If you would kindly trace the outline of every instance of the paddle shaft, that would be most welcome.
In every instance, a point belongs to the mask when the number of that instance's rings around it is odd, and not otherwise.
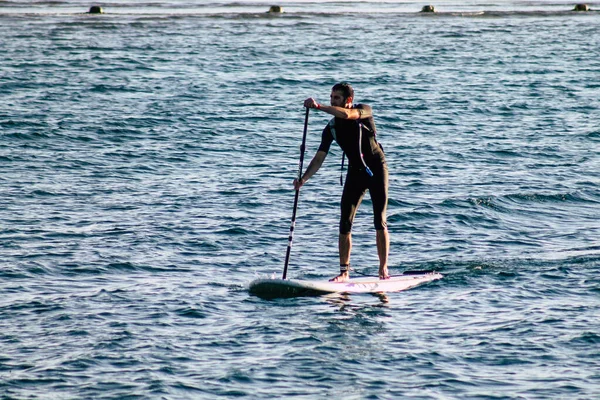
[[[285,261],[282,279],[286,279],[293,239],[293,235],[295,226],[297,206],[298,206],[299,194],[299,189],[296,189],[291,223],[288,241],[288,245],[286,253]],[[298,180],[300,180],[302,175],[303,164],[306,144],[307,130],[309,113],[310,108],[306,108],[305,117],[304,128],[302,142],[300,149],[299,169],[298,174]]]

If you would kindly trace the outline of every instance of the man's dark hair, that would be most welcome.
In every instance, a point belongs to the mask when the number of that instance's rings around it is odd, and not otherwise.
[[[350,97],[354,98],[354,90],[350,84],[346,82],[342,82],[335,84],[332,89],[332,91],[340,91],[344,96],[344,100],[348,99]]]

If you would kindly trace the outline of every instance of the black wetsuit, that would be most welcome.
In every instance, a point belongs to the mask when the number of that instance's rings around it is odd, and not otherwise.
[[[351,232],[353,220],[364,195],[368,189],[373,203],[374,219],[374,225],[377,230],[386,229],[387,225],[386,217],[388,197],[388,171],[383,150],[376,138],[376,130],[373,116],[358,120],[350,120],[335,118],[334,128],[336,133],[335,140],[348,157],[349,165],[341,202],[341,215],[339,229],[340,233],[347,234]],[[334,139],[329,123],[323,131],[319,151],[328,152]],[[358,104],[354,108],[366,110],[372,110],[368,105]],[[362,142],[359,147],[359,139],[360,131],[358,123],[362,124]],[[373,176],[369,176],[364,164],[371,170]]]

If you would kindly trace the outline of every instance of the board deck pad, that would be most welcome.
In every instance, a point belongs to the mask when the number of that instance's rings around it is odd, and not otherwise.
[[[396,292],[409,289],[427,282],[433,281],[442,278],[442,275],[436,272],[428,271],[410,271],[399,275],[393,276],[388,279],[382,280],[377,277],[362,277],[352,278],[345,282],[332,282],[325,280],[277,279],[275,278],[260,278],[251,282],[249,286],[249,292],[254,295],[264,298],[275,298],[309,296],[316,296],[334,293],[377,293]]]

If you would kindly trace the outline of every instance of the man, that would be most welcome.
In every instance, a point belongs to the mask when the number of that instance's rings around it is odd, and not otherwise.
[[[364,195],[368,189],[373,203],[374,221],[379,262],[379,278],[389,279],[387,262],[389,250],[389,235],[387,229],[386,215],[388,198],[388,171],[383,150],[376,139],[376,130],[371,107],[364,104],[353,105],[354,89],[347,83],[342,82],[333,86],[330,97],[330,106],[320,104],[313,98],[306,99],[303,106],[326,112],[334,117],[323,130],[320,146],[301,178],[294,180],[294,188],[299,189],[318,171],[326,157],[333,139],[337,142],[349,160],[349,165],[341,201],[341,215],[339,227],[339,244],[340,274],[330,281],[342,282],[349,280],[351,246],[352,248],[351,231],[354,218]]]

